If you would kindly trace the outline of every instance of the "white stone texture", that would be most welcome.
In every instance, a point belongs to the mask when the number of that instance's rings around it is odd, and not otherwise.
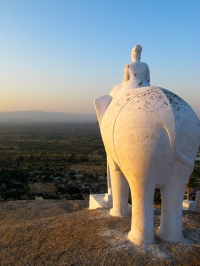
[[[105,96],[94,101],[99,121],[102,138],[104,143],[107,155],[112,187],[113,201],[113,207],[110,211],[111,215],[120,216],[128,215],[128,192],[130,187],[132,198],[132,221],[131,230],[128,236],[130,240],[137,244],[146,243],[152,243],[154,239],[153,226],[153,206],[154,192],[155,188],[160,188],[162,199],[161,222],[158,232],[159,236],[168,241],[179,241],[182,236],[182,201],[187,181],[193,170],[194,163],[200,143],[200,126],[198,118],[190,106],[178,96],[171,92],[162,88],[153,86],[146,86],[150,83],[148,66],[144,63],[140,63],[140,56],[141,48],[138,46],[134,46],[132,54],[132,63],[125,67],[124,81],[113,89],[110,94],[113,99]],[[103,103],[106,98],[105,105]]]
[[[91,194],[89,200],[89,209],[105,208],[112,207],[112,201],[107,201],[104,199],[105,195],[106,194]]]
[[[182,210],[189,210],[194,211],[194,205],[195,201],[189,200],[184,200],[183,199]]]
[[[110,211],[110,215],[120,217],[125,216],[129,216],[130,214],[129,206],[128,204],[129,186],[127,181],[125,177],[121,171],[114,169],[110,168],[110,173],[112,188],[113,203],[113,207]],[[109,160],[109,164],[110,166],[110,162]]]
[[[99,98],[95,99],[94,103],[97,116],[99,125],[100,128],[101,126],[101,122],[104,115],[109,105],[112,100],[112,97],[109,95],[105,95]],[[107,201],[112,201],[112,190],[110,176],[110,172],[108,162],[107,164],[107,181],[108,193],[105,194],[105,198],[103,198]]]
[[[101,123],[103,116],[109,105],[112,100],[112,97],[109,95],[105,95],[99,98],[95,99],[95,109],[96,111],[99,124],[100,127],[101,125]]]
[[[195,200],[194,209],[195,212],[200,213],[200,191],[197,191]]]
[[[110,170],[108,162],[107,163],[107,181],[108,193],[105,194],[105,200],[110,201],[112,201],[112,188],[111,183]]]
[[[134,242],[139,244],[143,242],[148,243],[152,243],[154,238],[153,231],[153,197],[155,188],[161,188],[162,200],[162,206],[161,225],[158,233],[163,239],[171,241],[178,241],[182,235],[182,200],[187,182],[192,171],[195,159],[199,146],[199,120],[189,105],[176,95],[164,89],[156,87],[146,87],[138,89],[132,89],[119,98],[113,99],[108,108],[101,122],[101,132],[106,151],[110,158],[109,165],[114,170],[121,170],[128,180],[132,195],[132,227],[128,237]],[[114,183],[112,181],[113,205],[115,201]],[[120,198],[118,194],[118,201],[123,202],[124,198]]]
[[[140,60],[142,48],[140,45],[137,45],[133,47],[131,55],[132,62],[129,64],[125,65],[124,70],[124,77],[123,82],[119,85],[116,86],[111,90],[110,95],[113,97],[119,97],[131,89],[143,87],[148,86],[150,86],[150,74],[148,65],[146,63],[140,62]]]
[[[106,192],[104,198],[105,201],[109,201],[112,202],[112,196],[111,191],[109,195],[109,190],[107,194]]]

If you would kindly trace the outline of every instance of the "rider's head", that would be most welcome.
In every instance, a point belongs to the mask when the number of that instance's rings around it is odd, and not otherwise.
[[[140,61],[141,54],[142,50],[142,46],[140,45],[135,45],[132,50],[131,57],[132,61]]]

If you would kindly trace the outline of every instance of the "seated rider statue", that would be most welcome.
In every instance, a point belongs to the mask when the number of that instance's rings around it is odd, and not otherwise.
[[[132,62],[129,64],[125,65],[124,70],[124,78],[122,83],[121,84],[116,86],[111,90],[110,94],[113,98],[114,97],[121,95],[127,91],[131,89],[143,87],[148,86],[150,86],[150,77],[149,68],[147,64],[140,61],[142,49],[142,45],[135,45],[132,50],[131,56]]]

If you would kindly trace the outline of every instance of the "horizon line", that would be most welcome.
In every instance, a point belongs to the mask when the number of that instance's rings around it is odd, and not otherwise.
[[[52,113],[63,113],[70,114],[68,113],[73,114],[95,114],[95,112],[93,113],[78,113],[72,112],[68,111],[70,112],[64,111],[50,111],[36,110],[18,110],[16,111],[0,111],[0,113],[6,113],[21,112],[37,112]]]

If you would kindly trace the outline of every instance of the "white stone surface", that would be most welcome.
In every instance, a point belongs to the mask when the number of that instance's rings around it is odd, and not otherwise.
[[[95,102],[96,110],[98,115],[97,102],[103,104],[103,99],[108,99],[102,111],[100,118],[100,128],[103,140],[107,153],[112,187],[113,201],[113,207],[110,211],[111,215],[120,216],[126,215],[128,211],[127,205],[128,199],[128,187],[130,187],[132,196],[132,221],[131,230],[128,236],[130,240],[137,244],[146,243],[152,243],[154,239],[153,226],[153,201],[155,188],[160,188],[162,197],[161,223],[158,232],[161,238],[172,242],[181,240],[182,234],[182,201],[187,181],[193,170],[194,163],[200,143],[200,127],[198,118],[190,106],[178,96],[171,92],[162,88],[152,86],[148,86],[150,81],[148,67],[145,63],[140,63],[140,57],[141,47],[134,47],[132,54],[133,63],[125,67],[124,81],[113,89],[110,94],[113,99],[109,102],[108,97],[98,98]]]
[[[105,193],[104,199],[105,201],[109,201],[112,202],[112,195],[108,193]]]
[[[189,200],[184,200],[183,199],[182,210],[189,210],[194,211],[194,205],[195,201]]]
[[[132,62],[129,64],[125,65],[124,70],[124,78],[122,84],[116,86],[111,90],[110,95],[113,97],[119,97],[131,89],[138,88],[146,86],[150,86],[150,77],[149,68],[147,64],[142,62],[140,62],[142,47],[139,45],[135,45],[132,50],[131,56]]]
[[[109,105],[112,100],[112,97],[109,95],[105,95],[99,98],[95,99],[94,103],[97,116],[99,125],[100,128],[101,126],[101,122],[104,115]],[[107,201],[112,201],[112,189],[111,184],[110,171],[108,161],[107,164],[107,181],[108,193],[106,193],[104,199]]]
[[[195,212],[200,213],[200,191],[197,191],[195,200],[194,209]]]
[[[114,207],[110,210],[110,214],[113,216],[121,217],[124,216],[129,216],[130,214],[129,206],[128,204],[129,186],[127,181],[125,177],[121,171],[114,169],[112,169],[112,163],[111,165],[110,160],[109,158],[110,172],[111,182],[112,186],[113,206]]]
[[[155,87],[145,87],[138,89],[131,90],[120,97],[112,100],[102,120],[101,127],[101,132],[106,151],[110,158],[109,164],[110,168],[116,169],[120,169],[127,178],[132,194],[132,228],[129,237],[134,243],[152,243],[154,238],[153,229],[153,198],[155,187],[161,188],[162,200],[162,206],[161,225],[158,233],[163,239],[171,241],[178,241],[182,235],[182,222],[181,218],[182,204],[182,200],[186,184],[193,169],[193,165],[199,146],[199,120],[190,106],[177,96],[170,92],[161,88]],[[115,193],[112,182],[113,205],[115,201]],[[123,198],[117,200],[123,202]]]
[[[108,208],[112,207],[112,201],[107,201],[104,199],[105,195],[106,194],[91,194],[89,200],[89,209],[105,208],[110,207]]]
[[[112,201],[112,188],[111,183],[110,170],[108,160],[107,161],[107,183],[108,193],[105,194],[105,200],[110,201]]]
[[[109,95],[105,95],[101,97],[96,99],[95,100],[94,102],[97,116],[99,124],[99,126],[101,126],[101,122],[105,112],[107,109],[109,105],[112,100],[112,97]]]

